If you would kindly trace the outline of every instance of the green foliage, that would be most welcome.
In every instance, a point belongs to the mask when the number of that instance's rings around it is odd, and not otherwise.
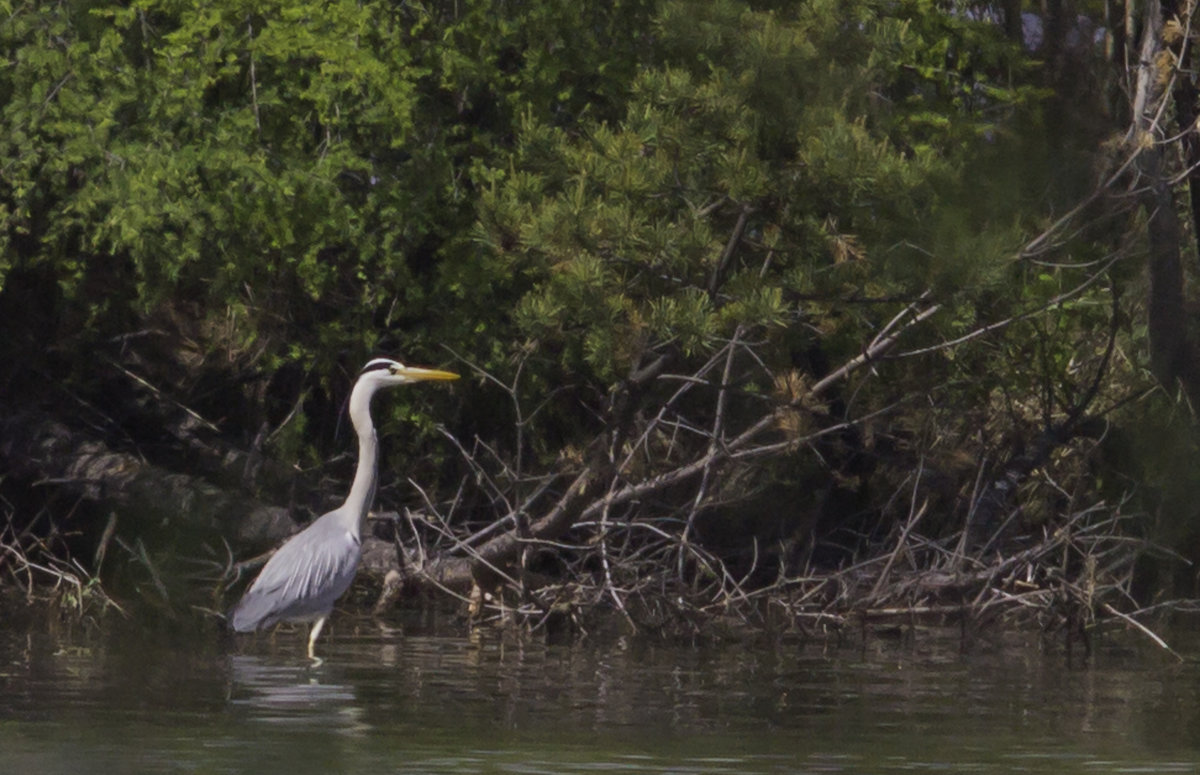
[[[126,315],[108,319],[112,305],[91,295],[98,284],[118,289],[137,315],[191,297],[220,317],[228,307],[250,316],[244,341],[221,346],[248,346],[257,334],[282,339],[274,322],[283,320],[300,339],[300,351],[274,351],[279,358],[306,357],[397,319],[373,310],[401,308],[406,318],[426,314],[437,285],[431,269],[441,242],[472,217],[471,193],[479,156],[503,152],[486,146],[506,137],[518,112],[535,103],[543,117],[599,107],[638,63],[625,55],[580,84],[573,84],[585,58],[634,46],[622,25],[637,23],[639,3],[618,4],[610,14],[578,13],[571,3],[544,3],[505,15],[475,3],[458,15],[418,4],[335,2],[270,3],[216,2],[198,6],[166,0],[144,0],[128,6],[93,1],[17,7],[0,30],[0,40],[12,62],[2,80],[7,167],[0,189],[4,220],[0,273],[16,265],[47,267],[97,327],[124,326]]]
[[[101,329],[118,298],[142,314],[187,295],[219,315],[232,308],[249,317],[239,346],[282,335],[272,321],[284,320],[300,350],[269,349],[279,358],[303,357],[367,330],[421,319],[444,292],[470,306],[493,294],[518,307],[514,318],[527,335],[587,326],[586,359],[606,374],[648,342],[677,341],[690,353],[738,325],[783,322],[786,293],[861,286],[859,259],[883,264],[877,245],[906,231],[914,208],[933,203],[929,181],[950,173],[967,142],[1028,99],[1029,91],[995,78],[1014,58],[994,31],[924,3],[816,2],[759,11],[739,2],[622,2],[582,12],[572,3],[430,5],[342,2],[188,4],[163,0],[142,0],[129,6],[87,1],[15,9],[0,31],[12,64],[1,82],[8,167],[0,191],[5,221],[0,266],[46,265]],[[458,337],[506,323],[476,306],[483,319],[444,324]],[[723,250],[743,208],[750,211],[744,249]],[[714,294],[714,284],[733,284],[736,299]],[[99,284],[120,292],[101,301],[91,294]],[[768,288],[750,281],[762,271]]]
[[[377,227],[379,214],[402,209],[412,198],[392,175],[378,175],[361,143],[379,143],[384,149],[402,144],[413,124],[413,85],[419,75],[396,32],[400,21],[381,7],[342,3],[207,6],[149,1],[127,8],[95,8],[58,4],[52,14],[29,11],[12,16],[3,29],[16,62],[3,115],[12,156],[19,160],[2,193],[14,216],[8,219],[6,262],[52,263],[68,297],[86,296],[96,283],[117,284],[143,313],[180,296],[199,298],[206,307],[254,309],[273,294],[296,302],[326,298],[367,270],[387,264],[389,236]],[[88,297],[79,299],[96,321],[106,310]],[[354,301],[373,302],[367,288]],[[344,262],[329,260],[342,252],[353,254]]]
[[[808,318],[818,329],[835,330],[853,323],[796,303],[799,298],[897,294],[927,287],[942,275],[964,277],[958,251],[932,266],[929,248],[896,251],[896,244],[938,244],[938,196],[1005,112],[1015,113],[1032,98],[1029,88],[1000,84],[991,73],[1017,56],[989,27],[949,18],[926,4],[902,4],[900,18],[891,4],[814,2],[765,12],[729,2],[664,2],[654,23],[657,58],[634,79],[623,116],[585,119],[570,133],[528,114],[522,118],[513,159],[489,172],[475,239],[490,260],[534,281],[516,307],[515,322],[523,336],[554,347],[573,371],[582,359],[601,381],[610,381],[636,364],[646,350],[676,349],[686,357],[704,354],[739,329],[777,330]],[[971,55],[951,55],[987,40],[989,46]],[[863,330],[855,328],[845,345],[858,346]],[[921,116],[933,111],[940,117],[935,127]],[[991,106],[984,122],[979,104]]]
[[[1039,128],[1037,71],[996,26],[929,0],[812,0],[800,3],[682,0],[490,2],[277,1],[69,0],[13,7],[0,26],[7,66],[0,74],[0,118],[6,163],[0,182],[0,295],[8,272],[37,276],[56,289],[46,318],[74,323],[59,345],[68,354],[123,347],[125,335],[170,321],[192,363],[241,364],[261,406],[264,377],[288,365],[319,378],[278,401],[289,409],[304,394],[334,414],[346,371],[377,350],[443,361],[445,343],[506,382],[520,369],[522,400],[550,403],[524,437],[548,457],[588,437],[602,400],[630,370],[661,353],[680,373],[693,372],[730,338],[754,340],[759,376],[797,372],[804,382],[855,356],[908,301],[931,288],[948,307],[929,339],[960,334],[984,318],[1051,295],[1061,276],[1029,277],[1010,257],[1043,205],[1032,194],[1045,179],[1013,164],[1018,133]],[[995,353],[946,357],[938,374],[913,367],[914,384],[978,376]],[[281,455],[300,458],[320,425],[298,416],[273,437]],[[432,431],[416,395],[405,394],[396,413],[419,437]],[[1095,305],[1063,310],[1065,328],[1098,327]],[[486,436],[501,434],[503,410],[463,419]],[[857,397],[873,407],[895,399],[883,385]],[[1047,361],[1068,367],[1072,345],[1047,348]]]

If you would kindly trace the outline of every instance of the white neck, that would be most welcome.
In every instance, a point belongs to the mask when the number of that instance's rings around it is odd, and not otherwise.
[[[377,439],[370,413],[370,402],[380,383],[370,379],[359,379],[353,388],[349,403],[349,413],[359,444],[357,467],[350,491],[343,505],[342,510],[347,529],[357,537],[373,503],[376,487],[378,448]]]

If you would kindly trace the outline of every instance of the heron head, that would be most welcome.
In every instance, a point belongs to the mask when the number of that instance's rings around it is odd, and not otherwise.
[[[364,366],[359,375],[359,381],[374,381],[379,387],[406,384],[424,381],[444,381],[460,379],[460,375],[451,372],[404,365],[394,360],[383,358],[378,358],[370,361]]]

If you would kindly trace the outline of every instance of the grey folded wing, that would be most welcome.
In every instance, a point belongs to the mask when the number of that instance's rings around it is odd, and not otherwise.
[[[356,537],[333,521],[322,518],[283,545],[263,568],[258,577],[230,613],[230,621],[234,631],[245,632],[269,626],[284,620],[309,621],[327,615],[352,582],[361,556],[361,548]]]

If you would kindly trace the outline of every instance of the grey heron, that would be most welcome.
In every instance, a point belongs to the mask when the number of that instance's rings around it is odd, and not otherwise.
[[[358,439],[358,456],[356,472],[348,495],[342,505],[320,517],[281,546],[264,566],[257,578],[230,612],[228,621],[236,632],[247,632],[271,626],[280,621],[312,622],[307,648],[308,659],[319,662],[314,653],[315,643],[335,603],[349,587],[355,575],[361,556],[361,532],[376,491],[378,443],[370,412],[370,402],[375,393],[383,388],[429,380],[454,380],[460,377],[452,372],[406,366],[394,360],[379,358],[367,362],[357,378],[349,399],[349,415]]]

